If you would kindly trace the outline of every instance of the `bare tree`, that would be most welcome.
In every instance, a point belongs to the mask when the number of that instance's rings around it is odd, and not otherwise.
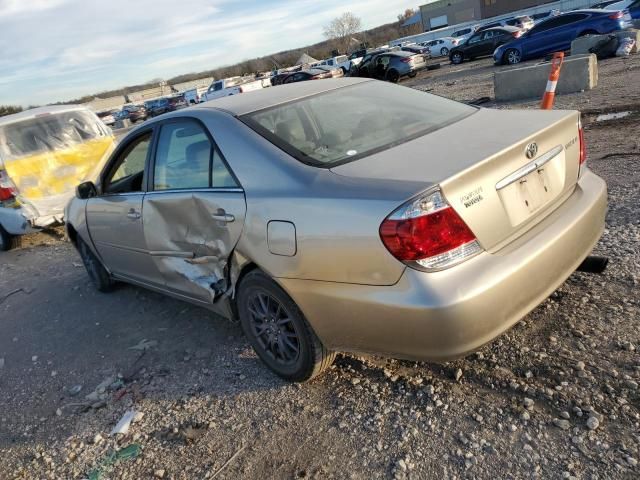
[[[339,51],[346,53],[350,43],[352,35],[360,31],[362,27],[361,19],[350,12],[345,12],[340,16],[332,20],[329,24],[324,27],[323,33],[326,38],[333,41]]]

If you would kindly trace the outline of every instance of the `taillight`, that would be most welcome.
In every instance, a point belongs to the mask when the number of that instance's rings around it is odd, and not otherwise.
[[[618,20],[622,18],[623,18],[624,15],[622,11],[618,11],[610,15],[607,17],[613,20]]]
[[[581,123],[580,121],[578,125],[579,131],[579,162],[581,166],[585,163],[587,158],[586,145],[584,137],[584,131]]]
[[[413,57],[404,57],[406,58],[402,58],[401,61],[403,63],[411,63],[413,61]]]
[[[15,187],[8,177],[4,171],[0,171],[0,201],[5,201],[15,199],[16,191]]]
[[[517,39],[521,37],[522,33],[521,31],[514,31],[513,33],[512,31],[512,36]]]
[[[411,266],[428,270],[448,268],[482,251],[473,233],[448,203],[438,189],[406,203],[384,220],[379,230],[382,241],[391,254],[399,260]]]

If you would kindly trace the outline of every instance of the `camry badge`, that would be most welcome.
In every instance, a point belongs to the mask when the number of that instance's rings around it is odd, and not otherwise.
[[[525,149],[525,153],[527,158],[530,159],[534,159],[538,152],[538,147],[537,143],[533,142],[533,143],[528,144]]]

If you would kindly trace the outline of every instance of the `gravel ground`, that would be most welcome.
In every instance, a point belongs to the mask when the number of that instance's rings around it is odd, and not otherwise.
[[[585,118],[590,167],[609,182],[610,204],[606,232],[594,253],[611,257],[610,267],[602,276],[577,273],[513,329],[482,350],[462,360],[442,365],[343,355],[323,377],[303,386],[285,383],[270,373],[253,354],[238,325],[224,321],[201,309],[125,284],[109,295],[94,292],[73,248],[60,239],[60,230],[28,237],[23,248],[0,256],[0,478],[183,479],[220,478],[517,478],[638,478],[640,454],[640,359],[639,298],[640,218],[637,200],[640,183],[640,155],[638,115],[608,122],[594,121],[599,112],[637,109],[640,104],[640,56],[601,62],[600,85],[595,91],[558,97],[558,105],[588,112]],[[492,95],[490,60],[425,73],[405,84],[462,100]],[[139,412],[126,433],[111,435],[112,430],[127,411]],[[535,101],[496,106],[500,108],[536,107]]]

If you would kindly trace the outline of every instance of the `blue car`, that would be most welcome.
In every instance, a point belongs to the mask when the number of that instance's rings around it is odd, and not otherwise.
[[[640,18],[640,0],[635,1],[629,5],[627,9],[632,19],[637,22]]]
[[[569,50],[571,46],[571,42],[580,36],[592,34],[605,34],[628,27],[628,23],[623,12],[591,9],[572,11],[555,16],[541,22],[519,38],[497,48],[494,53],[494,60],[497,65],[506,64],[517,64],[524,60],[541,57],[554,52]]]

